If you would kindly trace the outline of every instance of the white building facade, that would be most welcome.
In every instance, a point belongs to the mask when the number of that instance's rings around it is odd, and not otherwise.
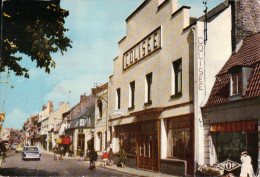
[[[126,19],[127,31],[126,37],[119,41],[119,53],[118,57],[114,59],[114,74],[110,77],[109,88],[109,113],[112,131],[112,147],[114,152],[120,152],[123,148],[126,152],[128,158],[126,162],[128,166],[152,170],[175,175],[184,175],[188,174],[193,175],[194,171],[194,108],[193,101],[194,97],[193,62],[193,40],[192,35],[189,31],[183,32],[183,30],[190,25],[189,6],[183,6],[177,10],[177,0],[171,0],[159,1],[145,1]]]

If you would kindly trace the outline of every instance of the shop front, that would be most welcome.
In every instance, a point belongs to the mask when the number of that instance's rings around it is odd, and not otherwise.
[[[240,158],[242,152],[246,151],[251,158],[255,174],[258,166],[258,141],[257,120],[251,120],[249,121],[244,121],[224,123],[212,124],[210,127],[210,133],[215,151],[215,155],[217,164],[220,164],[229,160],[238,164],[235,169],[229,168],[231,169],[226,169],[225,173],[232,173],[236,175],[234,176],[239,176],[241,169],[240,165],[242,164]]]
[[[169,161],[170,159],[173,164],[177,163],[177,161],[182,161],[186,164],[184,168],[185,168],[186,173],[190,175],[194,174],[194,125],[193,127],[194,118],[193,114],[185,114],[187,115],[176,116],[171,118],[167,118],[166,120],[167,124],[167,130],[166,128],[167,136],[167,158]],[[177,173],[175,168],[175,172],[171,172],[176,174]],[[167,162],[169,163],[168,166],[171,162]]]
[[[159,165],[158,161],[159,157],[158,155],[159,153],[159,149],[158,144],[159,146],[158,129],[158,125],[156,125],[160,122],[157,120],[152,120],[150,121],[145,121],[133,123],[132,124],[120,125],[115,127],[116,133],[116,135],[117,139],[118,137],[120,150],[124,149],[128,157],[129,161],[127,162],[129,166],[134,167],[150,170],[157,171],[159,170]]]
[[[159,162],[158,164],[159,155],[158,157],[159,151],[158,153],[159,147],[158,129],[160,121],[154,120],[150,121],[138,122],[137,133],[137,167],[149,170],[158,171],[159,169]]]

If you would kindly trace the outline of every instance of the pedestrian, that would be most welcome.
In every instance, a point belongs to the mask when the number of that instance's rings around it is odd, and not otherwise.
[[[94,150],[96,149],[92,149],[90,156],[90,167],[88,167],[92,170],[96,170],[96,166],[95,163],[97,160],[98,156],[96,151]]]
[[[61,150],[59,160],[62,160],[62,156],[64,152],[64,147],[62,145]]]
[[[82,160],[83,162],[84,158],[83,160],[84,156],[83,150],[81,150],[80,155],[80,160]]]
[[[57,160],[57,156],[56,155],[58,150],[57,145],[55,145],[53,150],[54,154],[54,160],[56,161]]]
[[[108,155],[105,149],[102,156],[103,157],[101,157],[103,161],[103,166],[106,166],[108,159],[109,156]]]
[[[91,153],[89,149],[87,149],[86,152],[86,161],[90,161],[90,155]]]
[[[254,174],[253,168],[251,162],[252,162],[251,158],[247,153],[246,151],[245,151],[241,153],[241,157],[240,159],[242,163],[241,168],[241,170],[240,177],[245,177],[250,176],[248,177],[252,177],[256,176]]]
[[[126,154],[123,148],[120,153],[120,158],[118,163],[117,166],[120,167],[124,168],[125,166],[126,158]]]
[[[108,163],[111,167],[113,164],[113,158],[114,154],[112,150],[112,148],[110,148],[110,150],[108,154],[108,159],[109,161]]]

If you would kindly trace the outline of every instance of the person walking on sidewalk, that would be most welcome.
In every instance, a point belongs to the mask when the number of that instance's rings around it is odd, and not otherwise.
[[[94,150],[96,149],[93,149],[90,155],[90,167],[88,167],[92,170],[96,170],[96,166],[95,163],[97,160],[98,156],[96,151]]]
[[[89,149],[87,149],[86,152],[86,159],[84,160],[89,161],[90,161],[90,155],[91,153]]]
[[[62,156],[64,152],[64,147],[62,145],[61,150],[59,160],[62,160]]]
[[[104,152],[102,156],[103,164],[103,166],[106,166],[108,159],[109,156],[108,155],[105,149]]]
[[[83,162],[84,158],[84,154],[83,150],[81,150],[80,155],[80,160],[82,160]]]
[[[54,158],[55,162],[57,159],[57,155],[56,155],[58,151],[58,148],[56,144],[53,150],[54,154]]]
[[[110,148],[110,150],[108,154],[108,159],[109,161],[108,163],[111,167],[113,164],[113,158],[114,154],[112,150],[112,148]]]

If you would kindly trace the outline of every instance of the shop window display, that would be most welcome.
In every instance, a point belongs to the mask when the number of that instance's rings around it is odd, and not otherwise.
[[[168,120],[167,140],[168,141],[167,156],[171,158],[181,158],[179,159],[191,158],[191,136],[190,119],[189,117],[185,118],[177,118]]]
[[[236,162],[240,163],[240,156],[241,152],[246,151],[246,132],[244,131],[234,131],[232,132],[216,132],[212,133],[212,139],[215,147],[218,160],[218,162],[222,162],[228,159],[232,160]]]
[[[127,125],[117,126],[116,128],[116,132],[117,136],[119,139],[119,144],[121,148],[125,150],[126,154],[129,154],[136,155],[136,124],[129,124],[131,125]]]

